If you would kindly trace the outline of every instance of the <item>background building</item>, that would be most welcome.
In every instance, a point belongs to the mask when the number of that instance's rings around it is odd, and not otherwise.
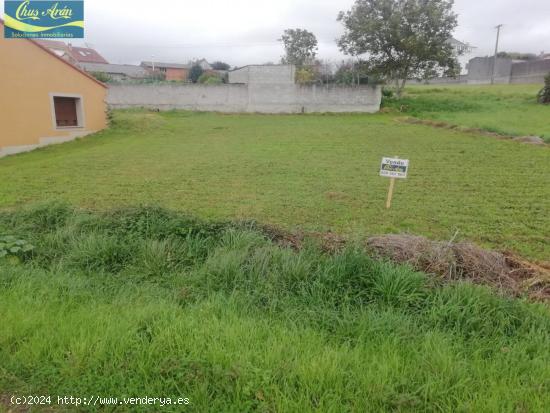
[[[2,129],[0,136],[0,156],[34,149],[41,146],[68,141],[102,129],[106,127],[106,86],[37,42],[27,39],[6,39],[0,35],[0,53],[2,60],[0,67],[0,122]],[[0,20],[0,30],[3,31],[3,21]]]

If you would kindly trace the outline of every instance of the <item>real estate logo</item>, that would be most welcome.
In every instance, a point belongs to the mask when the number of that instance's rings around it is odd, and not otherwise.
[[[4,5],[4,38],[84,38],[84,7],[83,0],[68,0],[60,1],[38,0],[5,0]]]

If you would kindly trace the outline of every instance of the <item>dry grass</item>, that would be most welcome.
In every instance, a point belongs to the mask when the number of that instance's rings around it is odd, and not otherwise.
[[[550,263],[534,263],[508,252],[504,253],[481,248],[470,242],[432,241],[424,237],[404,234],[390,234],[367,238],[367,249],[378,258],[388,259],[396,263],[407,264],[417,270],[436,275],[445,281],[468,280],[477,284],[489,286],[505,294],[516,296],[526,295],[530,298],[539,301],[550,301]],[[308,239],[318,243],[326,253],[338,253],[349,243],[346,237],[330,232],[292,233],[273,226],[265,225],[260,227],[262,232],[279,245],[297,250],[301,250]]]
[[[379,257],[386,258],[398,263],[406,263],[418,270],[437,275],[448,280],[455,280],[466,279],[479,284],[489,285],[505,293],[516,295],[528,294],[532,298],[544,300],[550,299],[550,271],[545,264],[532,263],[512,254],[483,249],[471,243],[431,241],[424,237],[409,235],[385,235],[368,238],[367,247]]]

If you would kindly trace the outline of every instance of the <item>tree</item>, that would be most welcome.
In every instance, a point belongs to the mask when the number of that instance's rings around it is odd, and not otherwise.
[[[230,69],[230,65],[224,62],[220,61],[216,61],[211,64],[212,69],[217,70],[228,70]]]
[[[350,11],[339,13],[338,20],[343,23],[345,30],[344,34],[338,41],[340,51],[353,56],[367,55],[365,62],[371,74],[395,82],[397,96],[400,97],[406,82],[409,78],[425,79],[442,74],[449,76],[456,76],[460,70],[455,51],[449,41],[457,24],[457,16],[452,9],[454,0],[356,0]]]
[[[191,82],[196,83],[203,73],[204,72],[201,66],[197,64],[194,64],[190,69],[188,77]]]
[[[318,47],[317,48],[318,43],[314,34],[306,30],[297,28],[299,29],[289,29],[285,30],[281,38],[282,39],[277,39],[282,42],[285,50],[285,55],[282,59],[282,63],[287,64],[293,64],[299,67],[313,62],[317,53]]]
[[[357,62],[351,61],[344,61],[337,67],[336,72],[334,77],[337,84],[346,85],[354,85],[367,83],[369,78],[367,65],[362,61]]]
[[[545,76],[545,85],[541,90],[538,95],[538,99],[539,103],[544,104],[550,104],[550,73],[547,73],[549,74]]]

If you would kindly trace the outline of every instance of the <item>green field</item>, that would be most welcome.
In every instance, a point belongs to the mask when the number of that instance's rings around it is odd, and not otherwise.
[[[95,214],[74,211],[61,205],[0,214],[0,230],[14,233],[36,246],[32,254],[23,255],[21,264],[0,259],[0,387],[3,395],[52,395],[54,411],[151,412],[387,412],[544,412],[550,403],[550,312],[547,306],[499,296],[485,288],[465,283],[442,284],[420,272],[373,260],[353,244],[339,254],[325,255],[313,244],[298,252],[274,245],[259,232],[242,226],[209,224],[157,209],[134,209]],[[122,397],[188,397],[188,406],[125,406]],[[55,404],[58,396],[118,398],[122,405],[70,406],[61,409]]]
[[[542,85],[527,85],[495,85],[491,86],[457,85],[435,86],[425,85],[407,87],[405,98],[399,101],[389,102],[389,106],[397,109],[402,108],[403,113],[422,118],[444,121],[453,124],[473,128],[477,128],[505,135],[518,136],[539,136],[550,142],[550,106],[538,104],[535,98]]]
[[[10,208],[53,199],[64,200],[74,205],[99,210],[128,205],[155,204],[209,218],[220,219],[235,218],[254,219],[293,230],[332,231],[355,237],[384,233],[412,233],[436,239],[449,239],[458,231],[459,238],[473,241],[483,246],[514,251],[529,258],[546,259],[550,256],[550,153],[548,149],[427,126],[399,123],[393,114],[361,115],[228,115],[211,113],[115,111],[112,128],[87,139],[0,160],[0,208]],[[395,155],[411,160],[409,179],[397,182],[392,210],[384,210],[388,179],[377,176],[381,157]]]
[[[29,411],[138,412],[545,412],[550,404],[550,310],[547,303],[537,303],[464,281],[450,281],[371,257],[365,250],[364,238],[371,234],[408,233],[441,240],[469,240],[486,247],[516,252],[531,260],[550,260],[550,149],[463,131],[402,122],[406,115],[510,134],[547,135],[550,107],[535,106],[530,97],[536,87],[419,87],[410,87],[402,102],[385,101],[387,110],[380,114],[288,115],[229,114],[129,110],[113,112],[111,128],[85,139],[0,159],[0,412],[28,411],[9,404],[12,395],[51,395],[52,402]],[[306,238],[298,250],[273,242],[263,223],[293,231],[334,231],[349,239],[341,251],[327,253],[316,237]],[[397,181],[392,209],[384,209],[388,180],[377,176],[381,157],[397,155],[411,160],[409,178]],[[189,398],[189,405],[128,405],[124,398]],[[74,396],[89,404],[57,406],[57,396]]]

